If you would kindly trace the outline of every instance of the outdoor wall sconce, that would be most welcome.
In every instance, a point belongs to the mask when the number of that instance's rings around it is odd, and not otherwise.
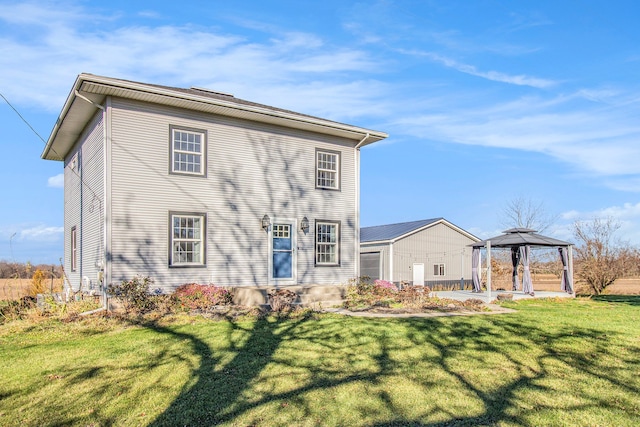
[[[270,218],[266,213],[261,220],[261,225],[264,230],[266,231],[269,227],[271,225],[270,220]]]
[[[300,226],[301,230],[306,233],[307,232],[308,232],[310,226],[308,218],[305,216],[304,216],[301,221]]]

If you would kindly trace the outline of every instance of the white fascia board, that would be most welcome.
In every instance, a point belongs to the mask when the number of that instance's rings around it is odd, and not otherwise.
[[[53,129],[41,157],[45,159],[60,160],[67,153],[50,154],[51,150],[55,142],[60,138],[66,139],[60,142],[63,148],[70,149],[74,141],[68,141],[68,139],[80,134],[82,129],[76,124],[65,123],[71,111],[83,118],[91,113],[96,107],[83,100],[86,105],[74,106],[77,99],[76,91],[86,94],[98,94],[102,97],[108,95],[137,99],[136,94],[145,95],[147,102],[156,102],[160,104],[170,105],[176,102],[186,102],[219,108],[218,114],[247,118],[251,120],[272,123],[287,127],[296,127],[318,133],[326,133],[360,141],[364,139],[362,146],[387,138],[388,134],[363,128],[290,112],[266,108],[254,105],[248,105],[171,89],[140,83],[82,73],[78,76]],[[69,133],[61,132],[63,128],[69,127]]]

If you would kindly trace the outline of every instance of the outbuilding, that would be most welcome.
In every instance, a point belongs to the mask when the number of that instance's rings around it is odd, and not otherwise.
[[[381,279],[399,284],[403,282],[429,286],[433,289],[443,289],[460,288],[460,285],[471,288],[471,250],[468,246],[481,240],[477,237],[443,218],[435,218],[415,221],[360,228],[360,274],[375,279]]]

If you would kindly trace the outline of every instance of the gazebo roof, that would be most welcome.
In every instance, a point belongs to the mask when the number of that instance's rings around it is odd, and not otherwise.
[[[526,245],[536,247],[553,247],[570,246],[572,243],[537,234],[536,230],[525,228],[513,228],[503,232],[504,234],[469,245],[473,247],[485,247],[488,241],[490,241],[492,247],[501,247],[505,248],[510,247],[518,247]]]

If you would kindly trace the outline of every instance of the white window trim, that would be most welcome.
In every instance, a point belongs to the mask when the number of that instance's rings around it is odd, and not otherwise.
[[[337,151],[328,150],[316,149],[315,156],[315,186],[317,189],[336,190],[341,190],[341,152]],[[322,154],[335,156],[336,160],[336,170],[327,169],[319,168],[319,160],[318,158],[319,154]],[[318,178],[319,172],[330,172],[336,174],[335,182],[335,186],[326,186],[318,184]]]
[[[169,267],[201,267],[206,265],[206,232],[207,228],[206,223],[206,214],[200,213],[174,212],[169,212]],[[177,218],[200,218],[200,239],[174,238],[174,219]],[[174,260],[174,241],[187,241],[200,242],[200,260],[196,262],[178,262]]]
[[[446,276],[446,267],[445,263],[435,263],[433,264],[434,270],[434,276],[439,276],[437,277]],[[439,273],[435,274],[435,269],[436,265],[438,268],[438,272]]]
[[[171,174],[198,176],[206,176],[207,170],[207,132],[204,130],[171,125],[169,128],[170,159],[169,170]],[[182,132],[200,135],[201,139],[200,148],[200,152],[180,150],[175,148],[174,143],[175,132]],[[175,167],[175,153],[182,154],[188,154],[195,155],[200,157],[200,172],[194,172],[178,170]]]
[[[314,239],[314,262],[315,266],[340,266],[341,238],[341,225],[340,221],[324,220],[315,220]],[[318,242],[318,225],[331,225],[336,227],[336,243]],[[319,262],[318,259],[319,254],[318,249],[319,244],[326,245],[334,244],[336,249],[335,254],[336,258],[335,262]]]

